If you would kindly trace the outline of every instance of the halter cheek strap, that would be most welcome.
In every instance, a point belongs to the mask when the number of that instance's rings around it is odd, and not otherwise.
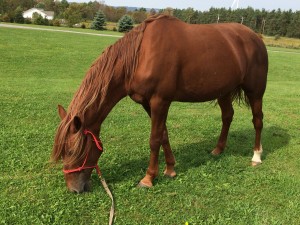
[[[66,175],[67,174],[75,172],[79,172],[85,169],[96,168],[98,173],[99,168],[97,164],[93,166],[85,166],[89,153],[88,151],[86,155],[86,156],[82,165],[83,166],[78,167],[78,168],[66,170],[64,168],[63,171]],[[90,134],[92,136],[93,140],[95,143],[97,148],[100,152],[100,155],[103,151],[103,148],[101,146],[102,144],[100,139],[99,138],[99,142],[96,137],[92,132],[88,130],[84,130],[84,134],[86,135]]]
[[[99,142],[96,137],[92,132],[88,130],[84,130],[84,133],[85,135],[90,134],[92,137],[97,147],[100,152],[103,152],[103,148],[101,146],[102,143],[100,139],[99,138]]]

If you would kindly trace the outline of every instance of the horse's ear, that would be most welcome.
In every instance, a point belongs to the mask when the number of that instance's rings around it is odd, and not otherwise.
[[[65,109],[62,107],[64,106],[58,105],[58,113],[62,121],[65,117],[66,117],[67,113]]]
[[[81,119],[77,116],[75,116],[72,122],[71,127],[71,131],[75,133],[76,133],[81,129],[82,125]]]

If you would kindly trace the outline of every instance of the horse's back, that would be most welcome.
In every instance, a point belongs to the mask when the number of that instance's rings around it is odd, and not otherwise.
[[[264,45],[258,36],[245,26],[238,24],[191,25],[182,22],[176,19],[167,17],[149,23],[145,31],[139,56],[140,60],[135,79],[139,83],[139,87],[145,90],[149,93],[156,92],[160,92],[164,98],[170,98],[170,100],[185,101],[206,101],[215,99],[230,92],[239,86],[243,86],[245,81],[253,80],[255,76],[260,76],[259,80],[266,84],[267,62],[267,53]]]

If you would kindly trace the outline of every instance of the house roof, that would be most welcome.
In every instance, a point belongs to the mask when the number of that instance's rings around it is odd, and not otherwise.
[[[54,14],[54,11],[42,11],[48,16],[52,16],[53,18]]]

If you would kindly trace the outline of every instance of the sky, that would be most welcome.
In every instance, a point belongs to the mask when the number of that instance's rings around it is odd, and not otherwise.
[[[280,8],[282,10],[287,10],[292,9],[293,11],[300,10],[300,0],[150,0],[146,1],[130,0],[104,0],[105,4],[111,6],[124,6],[139,7],[160,9],[168,7],[183,9],[190,7],[194,8],[196,10],[205,11],[212,7],[219,8],[223,7],[228,8],[232,6],[233,2],[239,2],[239,8],[246,8],[249,6],[255,9],[262,9],[271,10]],[[91,0],[70,0],[67,2],[88,2]],[[233,8],[236,8],[236,4],[234,4]]]

